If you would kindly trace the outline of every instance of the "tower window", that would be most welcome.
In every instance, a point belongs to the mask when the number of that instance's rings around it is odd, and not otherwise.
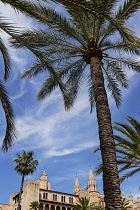
[[[65,202],[65,196],[61,196],[61,202]]]

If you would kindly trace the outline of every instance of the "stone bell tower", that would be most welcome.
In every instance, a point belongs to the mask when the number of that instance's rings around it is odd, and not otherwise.
[[[77,174],[76,176],[74,188],[74,194],[77,194],[80,190],[81,192],[81,188],[79,182]]]
[[[86,191],[96,191],[96,181],[93,174],[92,169],[90,168],[88,181],[86,189]]]
[[[47,177],[46,172],[44,169],[44,171],[40,177],[40,189],[49,190],[50,190],[50,182],[48,182],[48,175]]]

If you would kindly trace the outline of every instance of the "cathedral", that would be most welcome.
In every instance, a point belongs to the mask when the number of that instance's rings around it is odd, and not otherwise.
[[[79,183],[78,177],[76,176],[74,188],[74,193],[72,194],[56,191],[51,190],[51,186],[45,171],[41,175],[39,180],[31,181],[27,181],[24,185],[24,187],[21,198],[21,210],[29,210],[30,208],[30,203],[34,201],[38,201],[39,205],[39,210],[73,210],[74,206],[74,204],[78,202],[77,201],[79,197],[85,197],[89,199],[90,203],[94,203],[96,205],[100,205],[104,207],[105,206],[104,199],[104,195],[100,194],[97,190],[96,185],[96,181],[93,174],[92,169],[89,170],[89,175],[86,189],[82,190]],[[0,204],[0,209],[3,210],[18,210],[18,205],[19,193],[14,193],[10,196],[10,200],[8,205],[4,204]],[[140,199],[139,197],[137,202],[134,201],[134,198],[132,194],[131,194],[128,201],[133,210],[140,210]],[[126,199],[124,193],[122,193],[122,198]]]

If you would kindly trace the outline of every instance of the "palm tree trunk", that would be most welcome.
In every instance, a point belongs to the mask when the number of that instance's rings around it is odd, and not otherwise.
[[[96,104],[96,111],[98,123],[99,133],[100,145],[102,157],[103,165],[103,187],[105,198],[104,196],[106,206],[106,210],[121,210],[121,200],[120,185],[119,181],[118,170],[116,160],[116,155],[115,150],[113,133],[111,119],[111,115],[109,107],[108,102],[107,96],[104,84],[104,80],[100,61],[98,57],[92,57],[90,61],[91,76],[94,87],[95,100]]]
[[[18,205],[18,210],[20,210],[21,198],[21,196],[23,188],[24,179],[25,175],[23,173],[21,183],[19,196]]]

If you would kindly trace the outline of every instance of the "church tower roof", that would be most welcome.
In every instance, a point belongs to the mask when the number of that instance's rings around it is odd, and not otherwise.
[[[87,180],[94,180],[94,177],[92,169],[90,167],[89,174],[89,179]]]
[[[78,178],[77,174],[76,176],[74,188],[74,193],[76,193],[80,191],[81,189]]]
[[[96,181],[94,177],[92,169],[90,168],[89,172],[89,176],[86,190],[89,191],[96,191]]]

